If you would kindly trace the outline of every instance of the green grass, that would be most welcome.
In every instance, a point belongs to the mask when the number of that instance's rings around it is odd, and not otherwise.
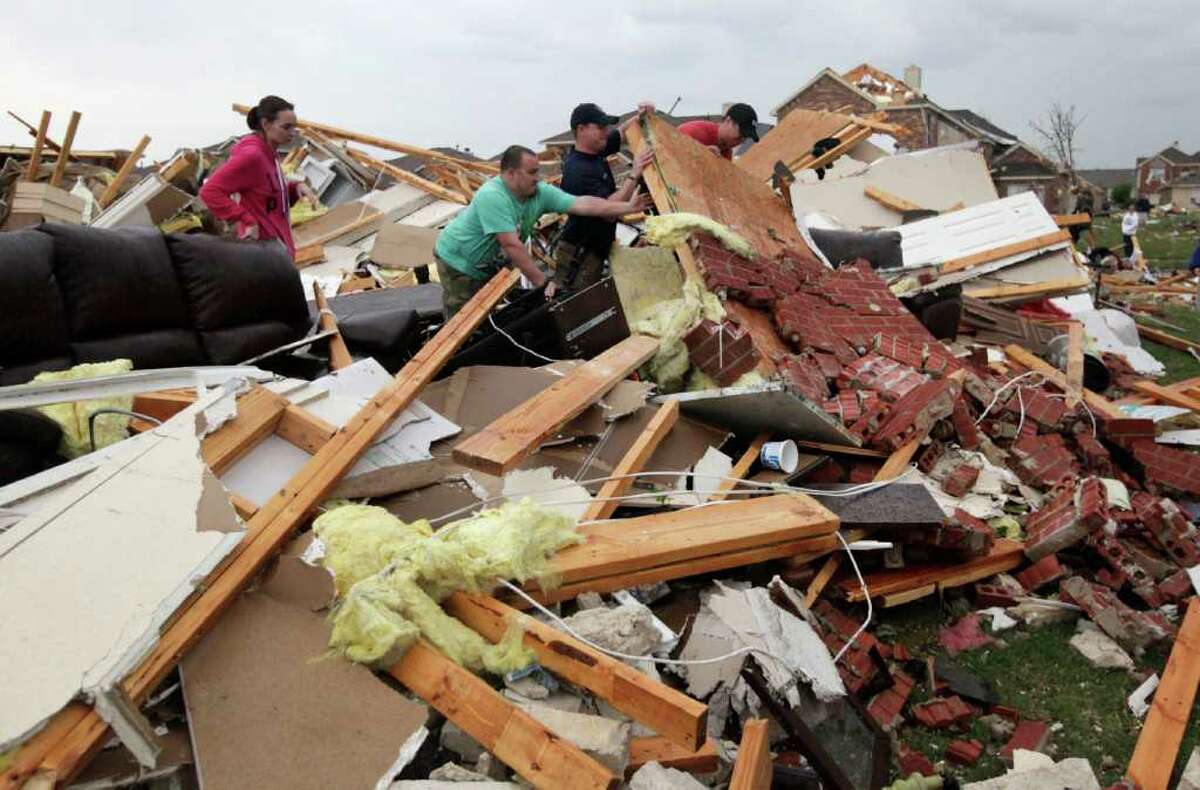
[[[995,683],[1002,704],[1015,708],[1023,717],[1064,725],[1050,737],[1051,753],[1054,758],[1081,757],[1088,759],[1104,787],[1120,778],[1132,754],[1141,725],[1128,710],[1124,701],[1139,683],[1121,670],[1097,670],[1068,644],[1074,630],[1074,624],[1057,624],[1029,630],[1022,626],[997,635],[1006,645],[962,653],[953,660],[964,668]],[[948,769],[965,781],[976,781],[1004,773],[1005,768],[996,755],[1003,743],[992,741],[985,725],[975,722],[969,733],[939,732],[906,723],[899,734],[902,741],[924,752],[932,761],[943,759],[948,742],[958,738],[974,738],[985,744],[985,754],[976,765],[966,769],[948,763]],[[919,656],[938,652],[937,629],[944,616],[933,598],[881,613],[878,618],[885,633],[880,638],[894,637]],[[1179,771],[1200,737],[1200,712],[1195,708],[1179,752]],[[1148,653],[1138,664],[1161,673],[1167,657],[1166,651]],[[923,677],[918,679],[911,701],[916,703],[928,696]],[[1115,760],[1116,769],[1101,772],[1102,761],[1106,755]]]
[[[1173,270],[1185,267],[1200,240],[1200,214],[1189,213],[1180,215],[1152,216],[1148,224],[1138,230],[1137,241],[1153,269]],[[1121,213],[1116,211],[1110,215],[1095,218],[1092,229],[1097,245],[1117,249],[1122,248],[1122,237],[1120,231]]]
[[[1166,369],[1165,375],[1157,381],[1164,385],[1200,376],[1200,362],[1189,353],[1148,341],[1143,341],[1144,348],[1163,364]],[[1184,331],[1167,327],[1152,321],[1138,319],[1148,327],[1156,329],[1190,340],[1200,339],[1200,311],[1188,305],[1171,305],[1163,305],[1163,320],[1183,328]]]

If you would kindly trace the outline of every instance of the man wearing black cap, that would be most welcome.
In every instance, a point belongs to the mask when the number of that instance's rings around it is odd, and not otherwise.
[[[591,196],[622,203],[631,199],[644,168],[653,157],[652,151],[647,150],[637,157],[629,174],[618,188],[607,161],[608,157],[620,151],[622,128],[615,127],[621,119],[606,113],[593,102],[577,105],[571,114],[570,123],[575,145],[564,160],[561,187],[567,193],[579,196]],[[614,220],[591,217],[570,216],[555,252],[556,263],[555,282],[559,290],[578,291],[599,281],[603,275],[604,264],[615,238],[616,224]],[[653,110],[653,104],[645,102],[639,105],[639,113]],[[630,122],[639,116],[633,115]]]
[[[733,151],[747,138],[757,142],[759,138],[757,130],[757,116],[755,111],[750,105],[743,103],[736,103],[729,106],[720,123],[704,120],[687,121],[679,126],[678,130],[727,159],[732,160]]]

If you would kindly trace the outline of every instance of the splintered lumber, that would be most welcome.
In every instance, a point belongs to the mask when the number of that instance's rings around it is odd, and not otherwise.
[[[1182,408],[1190,409],[1200,414],[1200,401],[1168,387],[1163,386],[1150,381],[1138,381],[1132,387],[1137,391],[1163,403]]]
[[[577,366],[545,390],[516,407],[456,446],[452,455],[458,463],[495,475],[504,475],[537,450],[540,445],[554,436],[560,428],[599,399],[657,352],[659,343],[656,338],[632,335],[586,363]]]
[[[115,176],[98,199],[97,203],[100,209],[107,208],[117,197],[121,187],[131,174],[151,140],[148,135],[143,135],[131,153],[122,164]]]
[[[335,332],[329,339],[328,349],[330,369],[335,371],[353,365],[353,359],[338,329],[338,323],[336,317],[330,307],[319,282],[314,281],[313,288],[315,302],[318,312],[318,325],[320,330]]]
[[[444,715],[491,753],[536,787],[557,790],[561,788],[615,788],[620,784],[617,777],[570,742],[553,733],[530,715],[512,705],[482,679],[442,655],[423,639],[410,648],[403,658],[388,670],[389,674]]]
[[[834,136],[851,126],[854,120],[851,116],[825,111],[796,109],[789,112],[753,146],[735,160],[735,164],[762,181],[769,181],[773,175],[776,162],[785,164],[811,152],[813,145],[819,140]]]
[[[1042,375],[1065,393],[1070,391],[1066,375],[1026,349],[1016,344],[1010,344],[1004,347],[1005,354],[1024,368],[1036,371]],[[1083,389],[1083,400],[1092,411],[1107,418],[1123,419],[1127,416],[1112,402],[1091,390]]]
[[[866,586],[872,598],[886,597],[917,590],[924,594],[929,594],[939,588],[944,589],[964,585],[1019,566],[1023,561],[1022,542],[1002,539],[997,541],[987,555],[957,562],[934,564],[882,571],[865,577]],[[846,601],[857,602],[865,601],[866,595],[856,578],[848,578],[838,582],[838,587]]]
[[[812,608],[816,601],[839,568],[841,555],[833,555],[828,557],[811,582],[804,598],[804,603],[807,608]]]
[[[1059,230],[1052,233],[1046,234],[1033,238],[1000,246],[944,262],[940,268],[942,274],[947,274],[1011,256],[1034,251],[1065,242],[1069,243],[1071,239],[1069,231]]]
[[[769,748],[769,722],[765,719],[753,719],[744,724],[742,736],[729,785],[729,790],[771,790],[773,769]]]
[[[534,619],[491,597],[456,591],[443,604],[446,611],[494,643],[501,640],[512,622],[517,621],[524,631],[523,644],[535,652],[539,664],[570,683],[587,689],[610,704],[617,710],[661,735],[676,748],[691,753],[702,746],[706,734],[707,706],[685,694],[660,683],[634,668],[599,651],[551,626]]]
[[[313,455],[317,452],[337,433],[338,428],[303,408],[294,404],[288,404],[275,428],[275,433],[296,447]]]
[[[441,199],[462,204],[466,204],[470,202],[469,194],[463,194],[388,163],[370,156],[363,152],[355,149],[347,148],[345,152],[361,164],[418,188]]]
[[[1068,326],[1067,375],[1068,393],[1068,406],[1074,408],[1082,398],[1084,368],[1083,349],[1084,336],[1083,327],[1078,321],[1072,321]]]
[[[887,208],[900,212],[917,211],[924,210],[924,207],[888,192],[868,183],[864,188],[864,194]]]
[[[413,401],[520,277],[516,270],[507,269],[494,276],[398,373],[391,384],[381,390],[296,473],[249,521],[247,534],[197,598],[165,629],[148,657],[121,683],[122,689],[135,704],[141,704],[181,658],[213,624],[285,543],[380,434]],[[55,771],[60,781],[67,784],[108,738],[108,726],[93,709],[63,738],[51,746],[38,768]],[[0,788],[15,787],[30,774],[11,779],[6,773]],[[47,726],[54,726],[60,716],[71,715],[66,708]]]
[[[1200,678],[1200,606],[1196,598],[1192,598],[1172,649],[1145,723],[1137,740],[1127,775],[1142,790],[1166,790],[1175,764],[1180,745],[1190,717]]]
[[[679,414],[679,401],[671,400],[662,404],[641,433],[612,471],[611,479],[604,483],[593,502],[580,518],[581,522],[608,519],[621,503],[617,498],[628,493],[636,479],[628,476],[641,471],[644,465],[676,424]]]
[[[1077,277],[1035,283],[987,286],[987,285],[964,287],[964,295],[978,299],[1008,300],[1037,298],[1066,294],[1086,289],[1091,281],[1087,274],[1081,274]]]
[[[325,259],[325,253],[323,244],[311,244],[304,247],[298,248],[295,254],[294,261],[296,268],[301,268],[321,262]]]
[[[284,398],[262,387],[255,387],[249,393],[238,399],[236,416],[219,430],[204,438],[201,444],[201,456],[214,474],[219,475],[230,467],[237,460],[274,431],[288,404]]]
[[[1086,225],[1091,223],[1091,216],[1088,212],[1063,215],[1053,214],[1051,216],[1055,223],[1061,228],[1077,225]]]
[[[466,168],[494,174],[499,172],[498,166],[487,162],[469,160],[452,156],[428,149],[396,142],[389,140],[299,118],[296,125],[303,131],[314,131],[335,138],[352,141],[378,148],[421,157],[434,161],[444,162]],[[234,111],[246,116],[250,109],[248,105],[235,103],[231,106]]]
[[[814,450],[825,453],[856,456],[881,459],[888,459],[892,454],[885,450],[858,447],[806,440],[794,440],[798,447]]]
[[[729,493],[735,489],[739,483],[748,473],[753,464],[758,458],[763,445],[770,439],[771,434],[767,431],[757,435],[751,442],[745,451],[732,468],[728,478],[719,483],[714,494],[710,497],[711,501],[723,500],[729,498]]]
[[[816,169],[828,165],[847,153],[860,143],[868,139],[873,133],[870,128],[856,126],[849,136],[839,138],[842,142],[836,147],[815,158],[809,153],[799,159],[787,164],[788,168],[794,172],[803,169]]]
[[[42,113],[39,125],[35,134],[35,139],[25,176],[25,180],[31,182],[35,181],[39,173],[43,149],[46,143],[46,137],[51,118],[51,112],[45,109]]]
[[[78,111],[73,111],[71,115],[61,149],[59,151],[51,178],[49,182],[51,186],[60,188],[70,156],[70,152],[81,116]]]
[[[631,739],[629,763],[626,772],[627,778],[648,762],[656,762],[665,767],[692,773],[711,773],[716,771],[720,764],[715,739],[708,737],[700,748],[696,750],[684,749],[674,742],[662,736],[649,736]]]
[[[1183,351],[1195,350],[1200,352],[1200,343],[1176,336],[1162,331],[1138,324],[1137,329],[1140,337],[1165,346]]]

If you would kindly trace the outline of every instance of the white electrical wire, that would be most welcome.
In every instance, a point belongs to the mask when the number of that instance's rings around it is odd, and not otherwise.
[[[862,575],[852,550],[840,531],[835,531],[835,535],[843,546],[849,558],[852,568],[856,576],[866,600],[867,608],[866,617],[858,629],[846,642],[834,657],[835,665],[867,628],[873,619],[873,606],[870,591]]]
[[[974,423],[978,425],[984,420],[991,410],[996,404],[1002,393],[1015,383],[1029,376],[1042,375],[1036,371],[1029,371],[1011,379],[996,391],[991,401],[980,416]]]
[[[537,352],[521,344],[509,333],[497,325],[493,314],[489,313],[488,318],[491,325],[497,332],[506,338],[517,348],[537,358],[550,363],[557,363],[565,361],[548,357]],[[558,371],[552,369],[551,372],[558,376],[563,376],[564,374]]]

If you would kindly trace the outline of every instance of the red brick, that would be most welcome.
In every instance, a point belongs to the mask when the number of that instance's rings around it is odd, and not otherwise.
[[[1067,448],[1061,434],[1048,434],[1043,436],[1025,437],[1015,443],[1012,449],[1019,459],[1014,470],[1025,483],[1047,489],[1053,488],[1067,481],[1073,480],[1078,474],[1078,465],[1074,456]]]
[[[1142,612],[1132,609],[1115,596],[1113,591],[1076,576],[1068,579],[1060,585],[1060,597],[1081,607],[1093,622],[1128,651],[1139,653],[1150,645],[1171,638],[1175,632],[1174,627],[1157,611]]]
[[[1056,581],[1066,576],[1066,572],[1059,562],[1056,554],[1048,554],[1023,571],[1016,574],[1016,578],[1028,592],[1033,592],[1051,582]]]
[[[970,720],[973,714],[971,709],[959,696],[952,696],[947,698],[936,698],[914,706],[912,710],[913,715],[922,725],[935,729],[943,729],[964,724]]]
[[[682,337],[688,352],[689,362],[722,386],[729,386],[744,374],[755,368],[760,361],[760,357],[754,347],[750,334],[731,321],[725,321],[720,324],[706,319],[701,321]]]
[[[1186,570],[1179,570],[1158,585],[1159,592],[1168,600],[1178,602],[1194,594],[1194,590],[1191,579]]]
[[[1141,520],[1146,532],[1156,545],[1162,549],[1179,567],[1188,568],[1200,563],[1200,546],[1197,532],[1193,530],[1187,518],[1170,498],[1157,498],[1140,491],[1131,498],[1135,511]]]
[[[960,445],[966,449],[976,449],[980,444],[979,433],[967,404],[965,395],[960,395],[955,402],[953,411],[951,416],[953,425],[958,436]]]
[[[1006,408],[1014,414],[1019,414],[1021,409],[1025,409],[1026,425],[1031,420],[1046,428],[1055,428],[1068,410],[1064,399],[1052,397],[1038,389],[1030,388],[1022,388],[1020,397],[1011,397],[1008,402]]]
[[[1112,477],[1114,472],[1112,459],[1109,452],[1100,441],[1087,432],[1073,434],[1072,438],[1075,443],[1084,466],[1091,472],[1103,477]]]
[[[1017,601],[1013,594],[1005,588],[998,585],[977,583],[974,587],[976,605],[981,608],[996,607],[1008,607],[1017,605]]]
[[[966,495],[973,487],[979,475],[980,469],[964,462],[949,473],[942,483],[943,491],[953,497],[960,498]]]
[[[1142,466],[1147,485],[1153,489],[1165,493],[1200,494],[1200,458],[1197,454],[1160,445],[1151,439],[1135,439],[1129,444],[1135,458]]]
[[[1018,749],[1043,752],[1048,743],[1050,734],[1049,725],[1042,721],[1024,720],[1017,725],[1011,738],[1000,751],[1000,758],[1011,767],[1014,751]]]
[[[983,745],[977,740],[956,740],[949,743],[946,750],[946,758],[950,761],[960,765],[968,766],[973,765],[978,761],[983,752]]]
[[[830,395],[829,385],[822,371],[819,363],[810,353],[785,356],[779,362],[779,369],[786,383],[802,395],[817,403],[823,403]]]
[[[906,778],[914,773],[918,773],[924,776],[936,776],[936,771],[934,765],[924,753],[901,744],[898,750],[897,759],[901,776]]]
[[[921,432],[936,422],[950,415],[957,393],[949,380],[941,379],[929,381],[914,390],[897,402],[872,439],[873,444],[897,448],[904,444],[914,432]]]
[[[903,671],[897,669],[892,671],[893,686],[877,694],[868,706],[868,712],[884,730],[891,730],[900,723],[903,709],[915,685],[915,681]]]
[[[1087,529],[1079,520],[1074,499],[1074,492],[1068,489],[1027,517],[1025,524],[1026,539],[1024,553],[1031,561],[1036,562],[1047,556],[1069,547],[1082,540],[1087,535]]]

